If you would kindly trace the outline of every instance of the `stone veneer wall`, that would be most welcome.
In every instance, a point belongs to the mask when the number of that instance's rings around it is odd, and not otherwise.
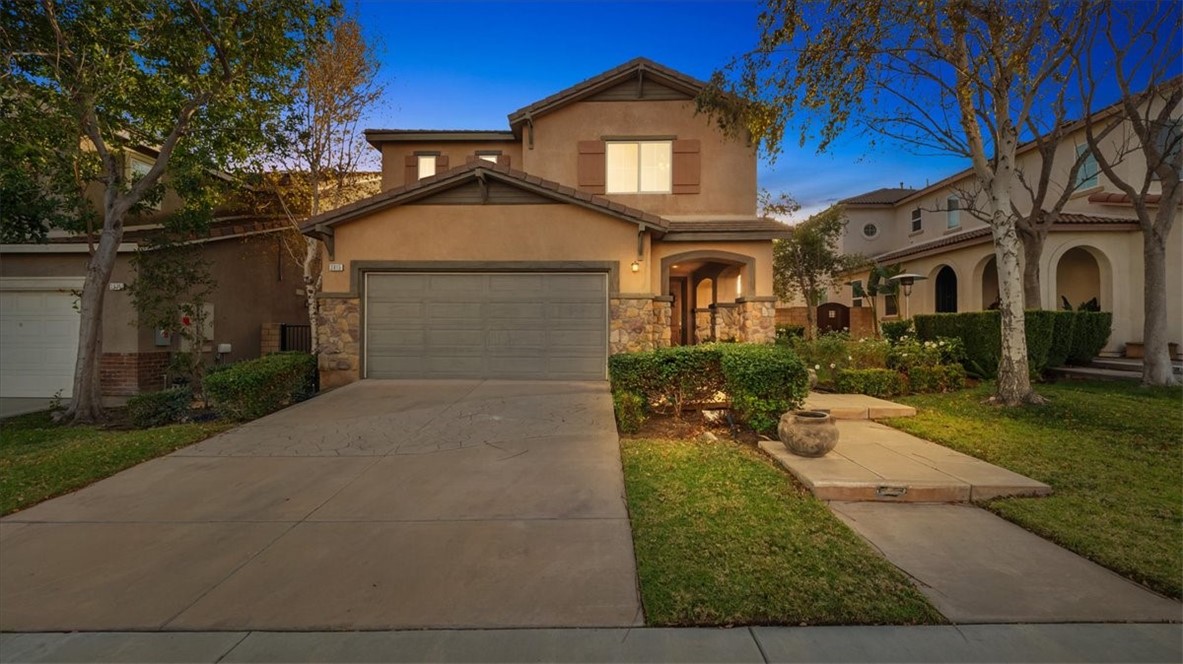
[[[716,303],[715,308],[715,333],[714,340],[726,342],[735,341],[747,341],[742,335],[741,324],[741,305],[734,303]]]
[[[609,354],[650,350],[671,345],[671,303],[667,298],[631,297],[612,297],[609,302],[610,325],[609,330]]]
[[[742,341],[756,343],[767,343],[774,342],[776,337],[775,330],[776,315],[775,298],[754,298],[747,300],[741,301],[739,308],[739,333],[737,338]]]
[[[325,389],[354,382],[360,378],[360,311],[358,298],[325,297],[321,299],[318,315],[318,343],[320,351],[318,355],[318,366],[320,378],[320,388]]]

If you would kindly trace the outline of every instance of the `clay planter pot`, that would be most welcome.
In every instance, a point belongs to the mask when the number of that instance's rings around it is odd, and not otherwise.
[[[794,411],[783,414],[778,424],[778,437],[791,453],[806,457],[821,457],[834,448],[839,439],[839,431],[828,413],[817,411]]]

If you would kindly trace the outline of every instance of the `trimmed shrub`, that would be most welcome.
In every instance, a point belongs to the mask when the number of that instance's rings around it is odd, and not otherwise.
[[[171,388],[155,392],[144,393],[130,398],[127,403],[127,413],[132,424],[138,428],[147,428],[161,426],[182,421],[188,415],[193,398],[193,390],[187,386]]]
[[[684,404],[709,401],[722,390],[723,380],[720,365],[719,345],[705,345],[668,347],[646,352],[613,355],[609,359],[609,370],[613,392],[622,391],[643,396],[649,403],[666,405],[672,408],[675,416],[679,416]]]
[[[920,340],[911,336],[901,338],[899,342],[892,346],[888,355],[886,367],[908,374],[912,368],[922,366],[928,367],[952,363],[961,364],[965,358],[964,345],[960,339],[942,337],[935,340]]]
[[[1000,315],[998,311],[928,314],[914,316],[915,327],[919,340],[934,341],[941,337],[961,339],[965,352],[964,368],[972,375],[983,378],[993,378],[996,374],[1001,352],[1001,330]]]
[[[838,393],[851,394],[863,394],[876,397],[889,397],[905,393],[907,389],[907,379],[903,374],[891,369],[846,369],[837,372],[835,386]]]
[[[1069,364],[1085,365],[1092,361],[1108,341],[1112,328],[1112,314],[1108,312],[1086,311],[1077,311],[1072,342],[1072,347],[1067,360]]]
[[[257,359],[237,363],[226,369],[207,377],[204,384],[205,393],[219,414],[230,419],[243,420],[255,419],[312,396],[316,390],[316,360],[311,354],[300,352],[283,352],[271,354]]]
[[[613,400],[615,415],[619,430],[624,433],[635,433],[639,431],[645,420],[645,398],[635,393],[624,391],[613,392]]]
[[[799,408],[808,392],[808,374],[803,364],[791,350],[783,346],[751,344],[736,344],[722,347],[721,366],[725,384],[725,390],[731,399],[732,409],[739,419],[757,432],[770,433],[775,431],[780,417],[784,412]]]
[[[1050,348],[1053,346],[1057,312],[1048,310],[1026,310],[1025,315],[1025,323],[1029,369],[1032,374],[1041,374],[1049,365],[1048,361]]]
[[[656,392],[659,378],[657,374],[654,352],[637,352],[635,353],[622,353],[611,355],[608,360],[609,373],[611,388],[614,393],[621,392],[628,392],[646,397]]]
[[[904,337],[914,333],[914,328],[912,320],[883,321],[879,324],[883,337],[889,342],[894,344]]]
[[[1074,331],[1078,313],[1071,311],[1057,311],[1053,312],[1055,320],[1052,343],[1048,350],[1047,363],[1048,368],[1062,366],[1067,360],[1072,348]]]
[[[776,335],[776,343],[781,344],[791,344],[794,338],[804,338],[805,326],[785,324],[786,325],[776,325],[775,329]]]
[[[964,367],[959,364],[944,364],[932,366],[915,366],[908,372],[908,383],[910,391],[914,393],[945,392],[964,389],[966,381],[966,373]]]

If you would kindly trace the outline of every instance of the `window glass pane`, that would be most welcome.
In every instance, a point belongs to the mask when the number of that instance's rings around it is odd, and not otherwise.
[[[668,142],[642,142],[640,146],[640,192],[669,192],[671,188],[671,172],[672,144]]]
[[[885,306],[884,315],[889,316],[893,316],[898,315],[897,296],[889,294],[884,296]]]
[[[921,210],[918,208],[912,211],[911,225],[913,232],[921,230],[922,224]]]
[[[1097,186],[1098,182],[1099,167],[1095,156],[1090,152],[1087,144],[1076,145],[1076,154],[1078,158],[1085,153],[1089,153],[1078,169],[1076,179],[1076,188]]]
[[[956,228],[960,226],[960,219],[959,215],[960,209],[960,201],[955,197],[949,197],[947,201],[948,218],[947,219],[947,228]]]
[[[482,160],[488,161],[493,163],[497,163],[498,155],[492,154],[482,154],[477,157]]]
[[[606,192],[611,193],[637,193],[638,181],[638,161],[639,147],[637,143],[607,143],[606,148]]]
[[[151,168],[152,165],[144,161],[137,159],[130,159],[130,173],[133,180],[141,178],[145,176]]]
[[[436,157],[433,155],[420,155],[418,158],[418,177],[421,179],[435,175],[436,171]]]

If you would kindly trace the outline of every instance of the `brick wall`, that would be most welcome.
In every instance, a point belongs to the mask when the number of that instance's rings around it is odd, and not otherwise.
[[[281,324],[277,323],[268,323],[261,326],[260,356],[272,353],[279,352],[281,348]]]
[[[794,306],[792,307],[780,307],[776,308],[775,315],[777,325],[795,325],[803,327],[807,324],[807,312],[806,307],[800,306]]]
[[[851,307],[849,311],[850,317],[849,327],[851,336],[855,338],[873,337],[872,315],[870,307]],[[800,306],[792,307],[777,307],[776,312],[776,325],[795,325],[803,327],[807,324],[806,313],[806,307]]]
[[[169,361],[170,354],[167,350],[141,353],[103,353],[100,362],[100,382],[102,394],[106,396],[133,396],[142,392],[148,392],[164,389],[164,374]]]

